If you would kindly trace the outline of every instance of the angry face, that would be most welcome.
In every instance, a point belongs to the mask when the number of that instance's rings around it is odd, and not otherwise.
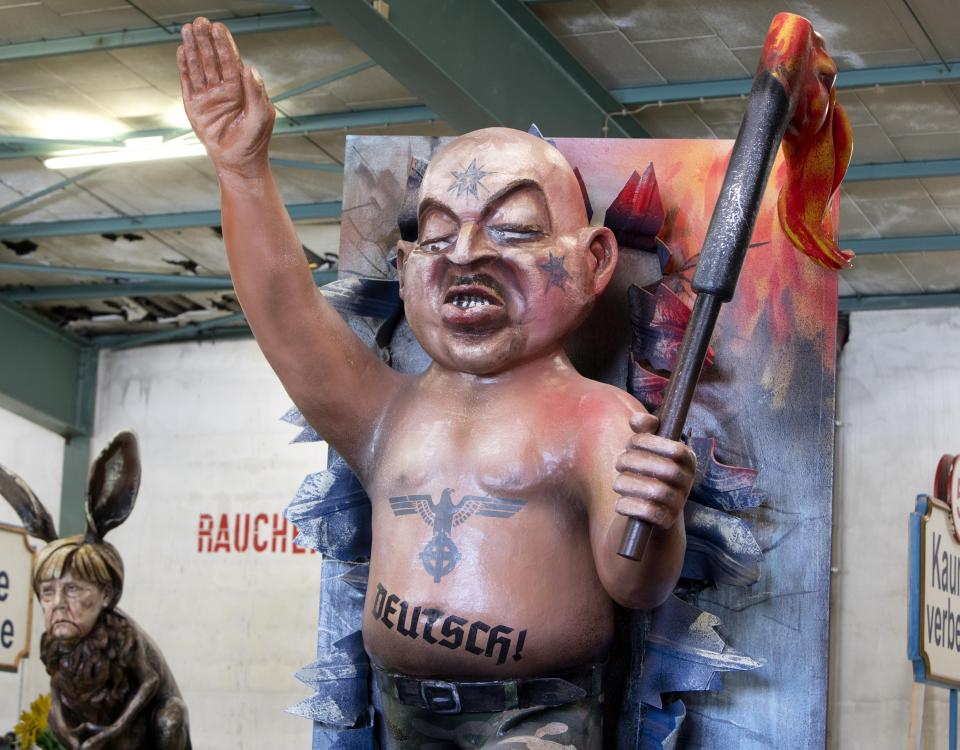
[[[474,132],[453,141],[435,156],[421,185],[417,242],[401,243],[398,255],[402,294],[408,320],[421,345],[440,367],[478,375],[493,375],[560,349],[564,339],[586,316],[594,299],[608,283],[616,262],[616,243],[608,229],[589,226],[579,183],[569,164],[552,145],[522,132],[497,128]]]

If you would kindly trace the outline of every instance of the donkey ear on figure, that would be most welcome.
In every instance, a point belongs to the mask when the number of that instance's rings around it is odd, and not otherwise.
[[[136,435],[131,431],[122,431],[116,435],[109,445],[101,452],[92,465],[88,480],[86,500],[86,540],[93,543],[101,542],[107,533],[124,522],[132,511],[138,494],[141,476],[141,463]]]
[[[132,431],[121,431],[92,463],[87,485],[85,542],[101,543],[105,534],[125,521],[133,509],[140,485],[141,467],[137,437]],[[26,482],[16,474],[0,465],[0,493],[14,509],[29,534],[48,543],[58,539],[57,529],[49,513]]]
[[[32,536],[49,543],[58,537],[56,527],[49,513],[26,482],[19,476],[0,465],[0,496],[4,497],[18,515],[28,533]]]

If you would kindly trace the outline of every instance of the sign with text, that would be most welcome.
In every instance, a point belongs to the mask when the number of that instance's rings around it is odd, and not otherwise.
[[[916,681],[933,683],[948,687],[960,687],[960,544],[956,541],[953,531],[950,506],[940,500],[923,495],[917,499],[916,511],[910,517],[910,598],[908,655],[914,663]]]
[[[0,523],[0,670],[17,671],[20,660],[29,654],[33,593],[31,580],[33,552],[24,529]]]

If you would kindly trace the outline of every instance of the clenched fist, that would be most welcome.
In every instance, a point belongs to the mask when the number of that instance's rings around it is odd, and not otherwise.
[[[613,488],[620,496],[616,504],[616,512],[648,522],[651,526],[663,529],[670,529],[681,515],[693,482],[696,466],[696,456],[685,444],[654,435],[660,421],[655,416],[645,413],[636,413],[631,418],[631,426],[634,431],[627,448],[617,459],[616,466],[618,473]]]
[[[224,25],[201,17],[181,28],[182,45],[178,47],[177,56],[185,111],[196,134],[205,147],[219,174],[229,173],[245,177],[260,177],[268,168],[268,146],[275,117],[275,111],[266,93],[262,80],[254,69],[243,64],[232,36]]]

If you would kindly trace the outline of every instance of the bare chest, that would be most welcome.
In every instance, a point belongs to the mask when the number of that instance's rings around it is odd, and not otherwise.
[[[380,447],[372,483],[376,494],[396,495],[430,491],[437,482],[455,483],[460,490],[500,496],[536,496],[546,493],[555,496],[557,488],[568,485],[575,465],[573,447],[575,432],[562,420],[552,419],[541,410],[519,410],[499,409],[481,414],[422,408],[410,410],[395,421]]]
[[[407,673],[451,675],[525,674],[561,664],[588,662],[609,639],[609,600],[598,581],[588,540],[586,517],[579,499],[574,443],[577,436],[567,420],[514,402],[510,408],[443,410],[428,404],[411,404],[405,413],[391,419],[377,450],[376,468],[366,483],[373,505],[374,540],[364,630],[365,647],[380,663]],[[590,621],[592,637],[584,640],[579,623]]]

